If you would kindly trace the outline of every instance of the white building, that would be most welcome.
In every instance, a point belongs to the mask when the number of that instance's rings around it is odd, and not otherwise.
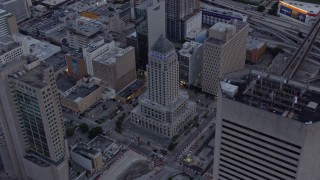
[[[200,84],[201,77],[201,73],[203,66],[203,44],[196,42],[192,41],[190,42],[186,42],[183,44],[183,48],[179,51],[178,55],[179,63],[179,74],[180,84],[183,85],[198,85],[199,82]]]
[[[86,63],[87,73],[92,76],[94,76],[93,65],[92,63],[93,59],[94,59],[103,53],[116,46],[114,41],[108,42],[105,39],[101,38],[96,38],[87,45],[86,46],[82,48],[83,54],[83,58]]]
[[[14,35],[16,36],[12,36],[15,42],[17,42],[21,44],[23,49],[23,52],[27,55],[31,55],[36,57],[40,60],[38,61],[43,61],[52,56],[60,52],[61,51],[61,47],[48,43],[50,42],[42,41],[38,40],[33,38],[29,36],[19,35]]]
[[[25,54],[22,47],[19,43],[14,42],[13,38],[12,38],[9,36],[2,36],[4,37],[0,37],[0,66],[5,64],[20,57]]]
[[[160,37],[150,52],[149,62],[147,66],[148,78],[148,89],[140,99],[139,106],[132,111],[131,116],[131,120],[137,126],[148,130],[161,136],[172,137],[180,132],[180,131],[186,123],[193,119],[196,113],[196,104],[188,100],[188,96],[187,92],[179,90],[179,63],[177,59],[177,54],[171,42],[164,37]]]
[[[165,0],[146,0],[136,7],[136,28],[138,44],[138,53],[139,51],[137,62],[137,68],[145,70],[146,66],[148,62],[148,53],[159,38],[166,35],[166,31],[165,26],[166,26],[165,19]]]

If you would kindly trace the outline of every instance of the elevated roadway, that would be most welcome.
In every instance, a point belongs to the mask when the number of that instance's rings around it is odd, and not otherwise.
[[[286,69],[283,75],[288,78],[293,78],[295,74],[301,65],[302,63],[306,58],[307,53],[311,50],[312,46],[313,43],[318,34],[320,27],[320,18],[318,18],[316,22],[316,23],[307,36],[304,41],[294,55],[291,61],[291,62]]]

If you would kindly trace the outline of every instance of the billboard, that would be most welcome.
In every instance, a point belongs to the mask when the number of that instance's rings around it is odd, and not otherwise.
[[[306,21],[306,14],[300,11],[300,12],[296,10],[289,7],[283,6],[285,5],[280,5],[280,13],[295,19],[305,23]]]
[[[71,62],[72,66],[71,64],[72,68],[72,72],[77,75],[79,74],[79,68],[77,60],[73,59]]]

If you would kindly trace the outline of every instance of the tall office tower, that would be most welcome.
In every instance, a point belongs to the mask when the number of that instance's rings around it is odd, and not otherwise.
[[[14,15],[16,18],[18,22],[23,20],[29,17],[29,10],[28,5],[26,0],[0,0],[0,9],[2,9]]]
[[[68,161],[66,155],[66,149],[64,135],[64,130],[61,111],[58,94],[54,77],[53,67],[45,63],[39,63],[36,67],[28,68],[26,64],[21,64],[22,60],[16,60],[4,65],[0,68],[1,82],[1,104],[0,108],[2,112],[0,118],[11,159],[16,174],[13,176],[22,179],[48,179],[53,180],[68,179]]]
[[[165,4],[164,0],[148,0],[143,2],[138,6],[137,6],[135,11],[136,15],[136,30],[137,34],[138,46],[139,47],[138,52],[139,52],[136,64],[137,68],[140,69],[145,70],[148,62],[148,53],[151,49],[155,43],[161,36],[165,36]]]
[[[320,110],[319,106],[320,94],[320,89],[317,87],[281,77],[254,70],[244,69],[246,70],[239,71],[225,75],[221,84],[218,98],[217,111],[215,143],[213,179],[277,179],[294,180],[319,179],[320,175],[318,168],[320,165],[320,145],[319,141],[320,135]]]
[[[239,70],[245,67],[246,53],[246,45],[248,33],[248,25],[247,23],[235,20],[233,20],[227,23],[217,23],[209,29],[209,38],[205,41],[204,46],[203,62],[202,81],[202,91],[214,95],[216,95],[218,91],[219,80],[223,74],[234,71]]]
[[[4,10],[0,9],[0,37],[7,35],[10,35],[18,33],[18,29],[16,20],[15,16],[14,16],[10,13]]]
[[[186,30],[188,29],[201,28],[202,16],[201,18],[202,15],[200,11],[200,4],[199,0],[166,0],[166,28],[167,38],[174,41],[179,41],[184,40],[185,36],[188,32],[186,31],[193,31],[191,30]],[[195,21],[196,23],[193,22]]]
[[[139,127],[162,136],[171,137],[179,133],[186,123],[193,119],[196,113],[196,104],[188,100],[188,96],[187,92],[179,90],[179,65],[174,47],[169,40],[161,36],[159,39],[150,51],[149,62],[147,66],[148,78],[148,89],[144,95],[140,99],[139,106],[132,111],[131,116],[131,121]]]

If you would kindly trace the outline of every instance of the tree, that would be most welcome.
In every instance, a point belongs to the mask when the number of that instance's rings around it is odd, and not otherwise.
[[[263,12],[265,10],[265,6],[261,5],[259,5],[258,8],[258,12]]]
[[[103,129],[100,127],[94,127],[96,128],[92,128],[89,132],[89,136],[88,134],[89,139],[93,139],[94,138],[102,133],[103,133]]]
[[[276,47],[272,49],[271,50],[271,54],[274,56],[279,55],[277,54],[281,53],[285,51],[280,47]]]
[[[79,127],[81,131],[83,133],[84,133],[89,131],[89,127],[86,123],[82,123],[82,125],[81,123]]]
[[[175,148],[175,144],[172,142],[171,142],[168,147],[168,150],[171,151]]]
[[[300,32],[298,33],[298,37],[304,38],[303,34],[304,33]]]
[[[175,142],[179,137],[179,135],[176,135],[172,137],[172,142]]]
[[[71,137],[74,133],[75,129],[73,128],[68,128],[66,131],[66,133],[67,137]]]

